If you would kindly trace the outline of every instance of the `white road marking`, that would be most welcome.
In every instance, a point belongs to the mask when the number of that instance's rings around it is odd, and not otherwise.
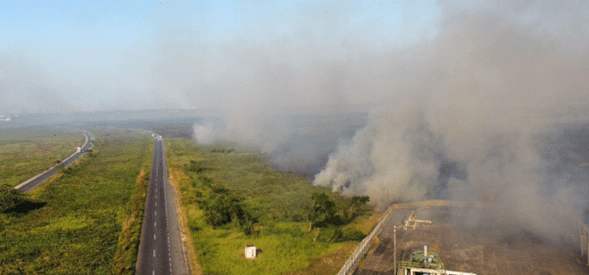
[[[155,270],[153,270],[152,274],[155,275]]]
[[[153,257],[155,257],[155,248],[153,251]]]
[[[156,235],[154,233],[154,240],[156,240]]]
[[[154,214],[155,214],[156,217],[157,215],[157,211],[156,210]]]
[[[156,226],[156,222],[154,222],[154,228]]]

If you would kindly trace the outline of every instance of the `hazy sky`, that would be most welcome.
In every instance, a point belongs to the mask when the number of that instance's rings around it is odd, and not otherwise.
[[[3,1],[0,13],[0,113],[72,111],[83,109],[98,110],[186,107],[231,107],[229,98],[240,96],[248,97],[252,91],[267,89],[268,76],[259,74],[265,68],[283,67],[288,71],[280,77],[295,75],[305,63],[317,67],[346,65],[337,62],[353,57],[362,58],[359,53],[379,51],[432,39],[436,34],[438,28],[436,23],[443,5],[432,1],[138,1],[44,1]],[[347,104],[374,103],[378,98],[362,96],[363,92],[347,90],[341,96]],[[320,105],[330,103],[313,95],[322,89],[318,83],[306,100],[296,100],[298,105],[308,105],[310,101]],[[252,84],[243,92],[239,92],[239,81]],[[280,89],[274,88],[261,93],[280,94]],[[453,5],[468,5],[457,0]],[[255,60],[267,60],[260,63]]]

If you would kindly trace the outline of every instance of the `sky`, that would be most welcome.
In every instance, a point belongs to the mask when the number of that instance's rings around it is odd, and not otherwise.
[[[248,64],[249,58],[268,61],[291,69],[305,63],[319,66],[349,57],[365,51],[373,52],[433,39],[438,29],[436,22],[443,4],[432,1],[3,1],[0,15],[0,113],[43,112],[66,112],[83,110],[126,110],[168,108],[230,108],[234,97],[257,92],[236,92],[242,83],[227,85],[235,81],[254,83],[247,90],[264,89],[259,84],[268,81],[258,73],[269,64]],[[357,90],[342,95],[347,104],[369,104],[379,100],[374,97],[363,96]],[[295,100],[297,106],[330,104],[324,97],[311,95],[305,100]],[[281,94],[280,88],[268,93]],[[455,2],[460,6],[467,2]]]

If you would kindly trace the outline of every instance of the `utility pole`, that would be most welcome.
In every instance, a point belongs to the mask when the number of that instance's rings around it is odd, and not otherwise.
[[[397,256],[396,247],[396,225],[394,225],[394,274],[396,275],[397,269],[397,265],[396,254]]]

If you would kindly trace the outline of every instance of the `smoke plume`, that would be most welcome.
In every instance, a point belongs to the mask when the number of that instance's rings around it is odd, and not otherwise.
[[[438,34],[432,42],[416,46],[403,57],[390,63],[390,76],[396,83],[386,88],[395,96],[371,112],[368,125],[355,133],[354,137],[330,155],[326,166],[315,178],[314,185],[329,186],[346,194],[367,194],[380,205],[393,201],[406,201],[442,198],[457,200],[496,202],[511,210],[502,217],[516,217],[528,229],[540,233],[550,233],[558,228],[559,207],[586,208],[589,188],[586,183],[567,176],[555,177],[549,167],[554,166],[545,140],[571,109],[587,109],[589,101],[589,50],[588,7],[586,2],[578,1],[553,2],[549,1],[520,2],[498,1],[494,3],[477,3],[464,7],[446,7],[440,4],[443,10]]]
[[[223,139],[261,148],[279,168],[315,174],[314,184],[329,187],[346,195],[369,195],[373,203],[383,206],[392,201],[408,201],[440,198],[464,201],[480,201],[496,203],[510,210],[494,215],[546,236],[559,230],[559,209],[572,208],[580,212],[588,206],[589,188],[585,182],[587,171],[559,167],[563,155],[552,146],[564,123],[586,124],[589,98],[589,4],[582,1],[551,2],[473,1],[458,5],[438,4],[441,11],[435,37],[421,40],[408,46],[362,38],[362,33],[370,33],[375,24],[358,25],[351,11],[328,18],[317,16],[310,22],[294,24],[286,36],[260,43],[245,37],[214,50],[201,45],[213,61],[201,58],[192,61],[220,64],[199,73],[198,79],[183,74],[183,69],[169,82],[190,87],[187,79],[215,92],[222,106],[228,111],[222,125],[195,126],[195,138],[202,143]],[[159,71],[173,71],[178,68],[188,68],[192,62],[189,57],[173,64],[158,66]],[[354,107],[367,105],[374,102],[378,103],[366,117]],[[183,53],[183,48],[176,48],[174,53]],[[199,95],[186,93],[185,98]],[[316,27],[311,33],[309,23]]]

